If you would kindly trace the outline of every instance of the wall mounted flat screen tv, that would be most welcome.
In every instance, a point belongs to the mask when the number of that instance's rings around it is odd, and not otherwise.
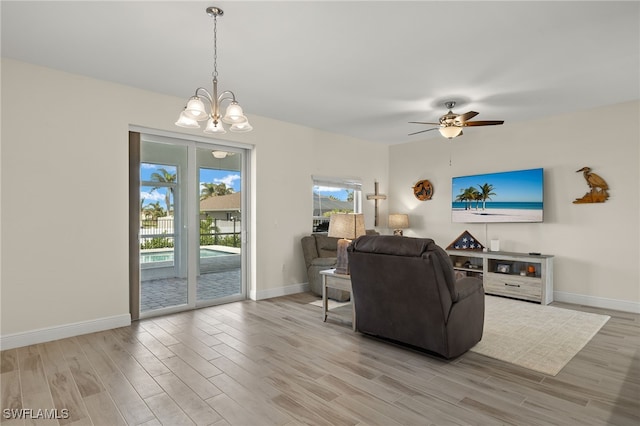
[[[461,223],[498,223],[511,222],[515,223],[543,221],[543,168],[455,177],[452,178],[452,222]]]

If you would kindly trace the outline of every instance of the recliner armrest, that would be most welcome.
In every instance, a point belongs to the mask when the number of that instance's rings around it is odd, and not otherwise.
[[[318,253],[316,247],[315,238],[312,234],[311,236],[306,236],[301,239],[301,243],[306,267],[309,268],[313,259],[318,258]]]
[[[323,257],[319,257],[312,260],[310,266],[333,266],[337,263],[337,258],[333,257],[329,257],[321,258]]]
[[[482,281],[477,278],[471,277],[464,277],[454,282],[454,302],[464,299],[468,297],[478,291],[483,289]]]

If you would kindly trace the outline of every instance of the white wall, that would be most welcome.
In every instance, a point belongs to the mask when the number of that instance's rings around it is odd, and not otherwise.
[[[556,299],[640,312],[640,233],[639,122],[640,112],[639,101],[522,123],[506,123],[502,126],[468,129],[463,136],[452,140],[437,137],[390,147],[389,177],[389,210],[410,213],[411,229],[405,231],[405,235],[430,237],[445,248],[466,229],[488,247],[490,239],[500,239],[500,250],[522,252],[540,252],[554,255],[554,280]],[[451,224],[451,178],[455,176],[533,168],[544,167],[545,190],[544,223],[534,224]],[[607,181],[610,187],[610,200],[601,204],[572,204],[573,200],[585,194],[589,190],[581,173],[575,172],[584,166],[590,167]],[[421,202],[412,195],[411,186],[420,179],[429,179],[435,186],[433,200]]]
[[[372,193],[375,179],[389,199],[379,204],[382,226],[389,211],[410,212],[411,228],[405,235],[431,236],[444,247],[466,228],[483,241],[498,237],[504,250],[555,253],[555,281],[557,294],[581,296],[587,302],[610,300],[637,309],[639,299],[639,181],[638,124],[639,107],[637,102],[522,124],[470,130],[451,143],[439,138],[388,147],[251,115],[254,131],[247,134],[226,134],[229,140],[255,145],[252,173],[254,192],[252,203],[255,226],[251,241],[255,254],[252,267],[252,295],[259,298],[296,291],[307,281],[300,248],[300,238],[311,231],[311,175],[359,177],[364,181],[364,194]],[[82,331],[78,324],[114,324],[103,319],[123,320],[128,314],[128,132],[131,125],[174,132],[185,132],[172,125],[185,100],[14,61],[2,59],[1,200],[0,336],[5,344],[11,336],[46,332],[59,327]],[[490,225],[486,237],[483,225],[451,225],[449,208],[451,176],[532,167],[545,167],[545,223]],[[586,165],[605,178],[611,186],[611,199],[602,205],[575,205],[570,202],[587,191],[583,177],[574,171]],[[436,186],[433,201],[418,202],[412,195],[411,185],[426,177]],[[367,228],[373,227],[373,201],[363,200]],[[95,227],[101,223],[109,223],[110,227]]]
[[[1,238],[2,246],[0,335],[6,345],[8,337],[116,318],[120,320],[128,315],[128,133],[130,125],[173,132],[185,132],[173,125],[185,100],[14,61],[2,59],[1,205],[2,209]],[[335,176],[357,176],[363,179],[365,193],[372,192],[374,179],[379,179],[384,192],[388,178],[388,147],[255,116],[248,110],[255,131],[245,134],[224,134],[228,139],[256,146],[252,174],[254,193],[252,204],[255,227],[251,242],[255,252],[252,271],[252,293],[257,299],[300,289],[307,281],[299,239],[311,231],[312,199],[312,174]],[[373,203],[364,201],[367,227],[373,227]]]
[[[295,291],[298,284],[307,281],[300,241],[303,236],[310,234],[312,223],[312,175],[361,178],[363,182],[363,194],[374,193],[374,180],[386,183],[388,179],[388,147],[342,136],[329,134],[308,128],[271,120],[266,120],[258,125],[265,131],[261,138],[269,137],[255,147],[259,165],[254,175],[256,181],[254,185],[257,209],[255,232],[256,259],[258,266],[255,270],[258,284],[257,293],[251,296],[259,299],[282,294],[280,287],[292,286],[290,291]],[[374,228],[374,204],[363,200],[366,228]],[[255,129],[251,134],[258,136]],[[381,183],[381,189],[387,186]]]

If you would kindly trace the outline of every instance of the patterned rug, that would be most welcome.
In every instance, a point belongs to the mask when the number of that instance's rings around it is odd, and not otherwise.
[[[557,375],[561,370],[591,339],[611,317],[603,315],[588,313],[492,296],[486,296],[484,333],[481,341],[471,351],[533,370],[553,376]]]

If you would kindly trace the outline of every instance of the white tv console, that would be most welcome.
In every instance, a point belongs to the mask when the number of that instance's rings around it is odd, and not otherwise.
[[[470,250],[447,250],[456,271],[462,271],[469,275],[483,279],[485,293],[531,301],[546,305],[553,301],[553,255],[537,255],[524,253],[502,252],[486,252]]]

